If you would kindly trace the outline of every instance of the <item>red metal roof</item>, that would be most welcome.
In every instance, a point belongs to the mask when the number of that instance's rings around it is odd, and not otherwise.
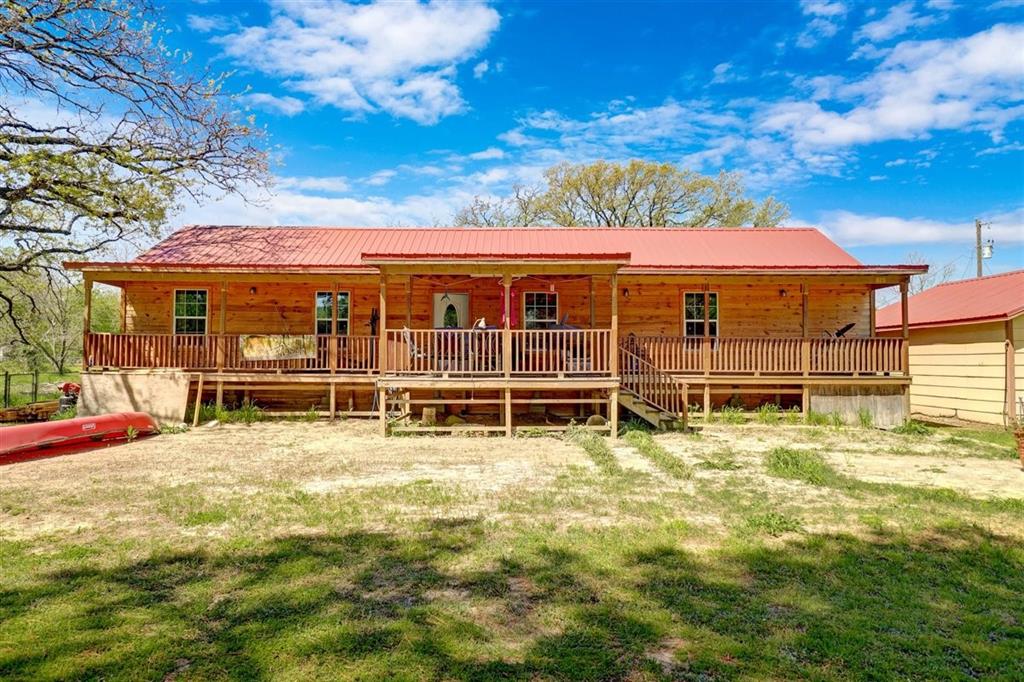
[[[909,324],[911,328],[921,328],[983,322],[1010,318],[1024,312],[1024,270],[1007,273],[941,284],[908,298]],[[897,302],[878,310],[875,324],[879,330],[890,330],[902,328],[901,304]]]
[[[363,268],[372,266],[367,261],[419,259],[446,260],[499,259],[508,260],[602,260],[629,261],[624,270],[692,270],[715,269],[740,270],[914,270],[913,266],[864,266],[815,228],[384,228],[191,226],[183,228],[127,264],[67,263],[68,267],[127,265],[157,269],[257,268],[263,270],[309,269],[314,270]]]

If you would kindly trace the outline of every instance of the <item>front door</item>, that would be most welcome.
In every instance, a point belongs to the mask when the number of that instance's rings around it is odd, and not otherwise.
[[[435,293],[433,299],[433,328],[467,328],[471,322],[469,318],[469,294],[454,294],[446,293]]]

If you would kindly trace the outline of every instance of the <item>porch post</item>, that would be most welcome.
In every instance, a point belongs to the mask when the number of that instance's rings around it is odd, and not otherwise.
[[[709,381],[711,364],[710,321],[710,317],[709,304],[710,300],[709,289],[709,283],[705,282],[702,287],[703,297],[703,334],[701,352],[702,364],[705,377],[703,403],[703,409],[705,424],[709,421],[711,413],[711,402],[710,385]]]
[[[589,279],[590,291],[589,303],[590,325],[591,330],[595,328],[596,317],[595,284],[594,277],[592,274]]]
[[[502,364],[503,374],[507,382],[510,377],[512,365],[512,339],[510,323],[511,315],[511,285],[512,277],[510,272],[506,271],[502,274],[503,287],[504,313],[502,344]],[[511,420],[507,418],[506,430],[511,428]]]
[[[1013,323],[1013,319],[1006,319],[1005,324],[1005,376],[1006,389],[1005,403],[1006,419],[1005,426],[1012,427],[1016,418],[1015,411],[1016,392],[1015,363],[1015,343]],[[1022,466],[1024,466],[1024,460],[1022,460]]]
[[[806,283],[801,283],[801,365],[802,373],[805,377],[809,375],[810,363],[810,342],[808,334],[809,330],[808,320],[809,312],[809,291]]]
[[[617,272],[613,272],[610,279],[611,287],[611,317],[610,330],[609,353],[610,351],[609,365],[611,376],[616,377],[619,375],[619,369],[618,316],[618,277]]]
[[[89,348],[89,336],[91,329],[91,302],[93,281],[90,273],[86,272],[83,275],[83,291],[84,295],[83,316],[83,366],[87,368],[91,362],[88,356]]]
[[[877,312],[876,297],[876,292],[874,288],[869,290],[869,337],[874,338],[876,335],[876,330],[877,326],[876,321]]]
[[[218,372],[223,372],[225,361],[225,354],[226,350],[225,341],[223,337],[226,330],[227,304],[227,282],[223,279],[220,284],[220,290],[218,324],[217,351],[217,368]]]
[[[410,274],[405,281],[405,302],[406,306],[405,323],[407,327],[412,327],[412,318],[411,314],[412,310],[412,277]]]
[[[901,327],[903,343],[902,344],[902,370],[904,374],[909,374],[909,319],[908,296],[908,282],[905,278],[900,284],[901,308]]]
[[[223,379],[222,374],[224,369],[226,348],[224,336],[226,325],[227,291],[227,283],[223,279],[220,284],[220,294],[218,324],[218,333],[216,338],[217,350],[217,369],[218,375],[216,387],[216,406],[219,411],[223,405]]]
[[[908,296],[908,288],[909,278],[904,278],[900,283],[901,311],[901,326],[902,336],[901,359],[902,371],[905,376],[909,376],[909,319]],[[910,385],[904,385],[903,390],[903,403],[905,419],[909,420],[911,416],[910,391]]]
[[[381,268],[379,290],[380,300],[379,305],[380,311],[379,330],[379,344],[378,361],[379,373],[382,377],[386,372],[387,366],[387,336],[386,332],[387,324],[387,316],[386,305],[387,307],[386,274]],[[381,407],[382,415],[384,414],[384,409],[382,404]],[[386,424],[382,417],[382,424]]]
[[[337,282],[332,282],[331,287],[331,319],[330,334],[328,340],[328,368],[331,375],[336,375],[338,355],[338,347],[339,341],[337,332],[338,312],[338,306],[339,302],[338,293],[338,286]],[[333,407],[331,417],[334,418]]]

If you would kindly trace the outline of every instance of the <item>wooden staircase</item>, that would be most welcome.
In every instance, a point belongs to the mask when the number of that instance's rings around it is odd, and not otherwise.
[[[626,341],[619,348],[620,389],[618,395],[619,404],[660,430],[687,428],[687,384],[679,378],[661,369],[644,357]]]

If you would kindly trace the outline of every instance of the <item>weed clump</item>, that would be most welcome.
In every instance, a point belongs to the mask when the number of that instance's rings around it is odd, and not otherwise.
[[[571,424],[566,431],[564,438],[568,441],[576,444],[584,450],[599,469],[608,474],[614,475],[623,472],[619,464],[606,440],[594,432]]]
[[[755,534],[765,534],[775,537],[792,532],[800,532],[804,529],[801,521],[797,518],[776,512],[768,512],[748,516],[743,527],[746,531]]]
[[[632,430],[625,434],[624,439],[662,471],[676,479],[684,480],[692,478],[693,472],[692,468],[667,451],[664,447],[655,441],[648,431]]]
[[[840,481],[841,477],[826,461],[819,453],[794,449],[786,447],[776,447],[766,455],[765,460],[766,469],[770,474],[778,477],[802,481],[813,485],[826,486],[834,486]]]
[[[781,407],[773,402],[760,405],[757,409],[757,418],[760,423],[768,425],[778,425],[781,419]]]

